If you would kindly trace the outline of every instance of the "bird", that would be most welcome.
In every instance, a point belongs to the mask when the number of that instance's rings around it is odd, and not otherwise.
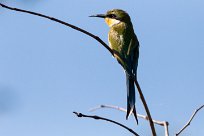
[[[90,17],[96,17],[103,18],[108,26],[110,27],[108,35],[108,38],[109,46],[114,53],[114,57],[116,58],[118,62],[123,68],[125,72],[126,76],[127,96],[127,107],[126,120],[133,113],[137,123],[138,125],[137,113],[136,115],[135,96],[135,90],[134,81],[137,80],[137,71],[139,55],[139,42],[137,37],[134,31],[130,16],[129,15],[126,11],[119,9],[113,9],[108,11],[104,14],[91,15]]]

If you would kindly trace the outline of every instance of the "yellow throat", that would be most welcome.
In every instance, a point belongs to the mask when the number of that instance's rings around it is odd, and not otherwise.
[[[120,21],[115,19],[109,18],[105,18],[105,21],[109,27],[111,27],[116,24],[120,23]]]

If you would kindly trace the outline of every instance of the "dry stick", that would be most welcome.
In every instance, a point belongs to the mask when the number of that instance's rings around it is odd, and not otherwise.
[[[112,123],[120,126],[126,129],[136,136],[139,136],[136,132],[124,125],[115,121],[102,117],[94,115],[93,116],[89,115],[81,114],[83,113],[73,112],[75,114],[79,117],[83,117],[92,118],[98,120],[104,120]]]
[[[150,126],[152,131],[152,135],[155,136],[156,136],[156,132],[154,126],[154,124],[152,120],[151,115],[146,102],[141,89],[139,84],[137,80],[134,80],[135,83],[137,87],[140,97],[146,112],[148,117]]]
[[[112,55],[114,55],[114,51],[111,50],[108,45],[97,36],[93,35],[92,33],[88,32],[87,31],[82,29],[78,27],[68,23],[60,20],[53,17],[48,16],[38,13],[30,11],[17,8],[10,7],[3,4],[1,2],[0,5],[1,6],[4,8],[6,8],[12,10],[26,13],[38,16],[49,19],[53,21],[57,22],[66,26],[71,27],[71,28],[81,32],[93,38],[103,45]]]
[[[88,111],[92,112],[102,108],[108,108],[118,110],[123,112],[127,112],[127,110],[118,106],[110,105],[99,105],[99,106],[92,108]],[[165,136],[169,136],[169,132],[168,127],[169,123],[167,121],[163,121],[153,120],[153,123],[161,126],[164,126]],[[149,120],[147,116],[143,115],[137,113],[137,117],[145,119],[145,120]]]
[[[202,105],[202,106],[195,110],[194,112],[187,123],[186,124],[177,134],[176,132],[176,136],[180,135],[190,124],[193,119],[197,113],[197,112],[203,108],[204,108],[204,105]]]
[[[73,25],[68,23],[52,17],[48,16],[38,13],[30,11],[20,9],[7,6],[1,3],[0,2],[0,6],[3,6],[1,7],[6,8],[12,10],[26,13],[38,16],[49,19],[51,20],[59,23],[72,28],[85,34],[93,38],[103,45],[113,56],[116,55],[122,59],[124,62],[124,60],[119,53],[113,50],[103,41],[97,36],[93,35],[92,33],[88,32],[87,31]],[[139,92],[141,100],[144,106],[145,110],[147,113],[147,115],[149,119],[149,123],[151,128],[152,134],[154,136],[156,136],[156,132],[154,126],[149,110],[144,97],[141,90],[138,82],[136,81],[138,80],[134,80]],[[133,76],[135,75],[131,74],[132,77],[135,77]]]
[[[164,124],[165,136],[169,136],[169,131],[168,126],[170,124],[166,121],[164,121]]]

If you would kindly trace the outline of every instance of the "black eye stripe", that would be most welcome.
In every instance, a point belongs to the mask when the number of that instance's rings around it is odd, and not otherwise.
[[[110,18],[116,18],[116,15],[114,14],[113,14],[106,15]]]

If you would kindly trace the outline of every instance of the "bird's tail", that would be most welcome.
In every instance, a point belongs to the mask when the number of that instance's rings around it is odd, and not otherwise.
[[[133,113],[133,114],[135,118],[138,125],[137,113],[136,115],[135,99],[135,90],[134,81],[133,77],[131,77],[126,71],[126,76],[127,92],[127,111],[126,118],[127,120],[129,116]]]

